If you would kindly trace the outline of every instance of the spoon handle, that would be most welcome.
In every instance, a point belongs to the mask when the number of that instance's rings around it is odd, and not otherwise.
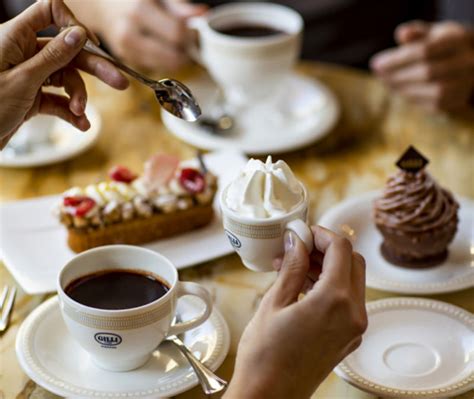
[[[111,62],[117,67],[125,72],[140,82],[144,84],[153,88],[154,89],[157,82],[154,80],[150,79],[136,71],[123,64],[117,60],[109,54],[96,45],[90,40],[88,39],[84,45],[83,49],[93,54],[101,57],[106,59]]]
[[[211,370],[195,357],[189,349],[185,345],[180,339],[175,336],[171,336],[166,339],[175,345],[182,353],[188,360],[190,364],[194,370],[197,376],[203,390],[206,395],[214,394],[221,391],[225,389],[228,384],[227,382],[219,377]]]

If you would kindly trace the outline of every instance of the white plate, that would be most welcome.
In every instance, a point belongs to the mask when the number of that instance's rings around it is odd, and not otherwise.
[[[370,192],[341,202],[323,215],[319,222],[323,226],[345,235],[351,240],[356,251],[360,252],[365,257],[367,264],[367,286],[372,288],[406,294],[430,294],[451,292],[468,288],[474,286],[474,254],[471,254],[471,249],[474,245],[474,201],[465,198],[456,197],[460,204],[458,232],[449,247],[449,256],[443,264],[432,268],[420,269],[411,269],[399,267],[391,264],[384,259],[380,252],[380,246],[383,240],[373,221],[372,213],[373,201],[381,192]]]
[[[6,266],[17,281],[28,294],[35,294],[55,291],[57,272],[75,255],[67,245],[67,231],[52,213],[52,209],[61,197],[56,195],[7,203],[0,206],[0,230],[2,257]],[[212,222],[203,228],[145,245],[144,247],[157,251],[170,259],[178,269],[184,268],[232,253],[233,249],[224,234],[218,204],[219,191],[214,202],[215,216]],[[246,164],[247,159],[240,153],[227,151],[205,155],[206,163],[210,170],[218,176],[220,190],[233,179],[240,168]]]
[[[99,136],[101,125],[101,119],[99,114],[93,106],[89,105],[86,111],[92,127],[86,132],[82,132],[68,123],[57,118],[52,128],[53,145],[34,146],[35,150],[21,155],[13,155],[6,149],[0,153],[0,167],[8,167],[21,168],[42,166],[61,162],[74,157],[85,151],[95,144]]]
[[[339,376],[351,384],[363,390],[383,397],[398,398],[447,398],[466,392],[474,387],[474,316],[465,310],[443,302],[419,298],[391,298],[367,303],[369,321],[369,327],[364,335],[362,345],[338,365],[335,371]]]
[[[173,345],[166,343],[161,345],[152,358],[141,368],[127,372],[108,372],[96,366],[85,351],[69,334],[61,316],[57,297],[53,297],[34,310],[23,323],[18,333],[16,341],[16,351],[19,362],[26,374],[39,385],[56,394],[67,397],[96,398],[153,398],[176,395],[197,385],[197,378],[188,362]],[[214,370],[221,365],[227,354],[230,342],[229,330],[224,319],[218,310],[214,309],[209,319],[200,326],[184,334],[183,341],[207,366]],[[178,302],[178,311],[183,318],[188,318],[187,314],[194,314],[200,310],[199,300],[186,297]]]
[[[296,75],[290,75],[283,91],[282,99],[272,104],[255,104],[253,108],[235,114],[235,127],[231,135],[227,137],[213,135],[200,127],[198,123],[190,123],[179,119],[166,112],[162,111],[162,120],[169,130],[180,139],[197,147],[210,150],[229,148],[238,149],[248,154],[265,155],[291,151],[306,146],[327,135],[338,120],[339,114],[339,105],[335,96],[325,85],[314,79]],[[200,104],[204,115],[209,115],[215,107],[217,90],[215,84],[206,75],[198,79],[185,83],[190,87]]]

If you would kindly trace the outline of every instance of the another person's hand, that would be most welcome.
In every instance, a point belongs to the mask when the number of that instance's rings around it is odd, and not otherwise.
[[[181,67],[189,60],[185,49],[189,34],[186,24],[186,20],[191,17],[201,15],[206,12],[207,6],[200,4],[192,4],[185,0],[136,0],[132,1],[98,0],[91,2],[85,2],[81,0],[67,0],[68,4],[78,17],[99,35],[109,47],[111,51],[123,61],[131,65],[145,69],[152,70],[159,68],[173,71]]]
[[[82,130],[87,130],[90,126],[85,113],[87,95],[84,83],[76,68],[79,68],[95,76],[116,89],[125,89],[128,85],[128,80],[109,62],[99,57],[80,51],[87,38],[87,31],[75,18],[61,0],[43,0],[36,3],[12,20],[0,25],[0,85],[2,98],[0,104],[0,151],[4,147],[12,136],[24,121],[39,113],[58,116]],[[76,26],[66,29],[53,39],[37,39],[36,32],[53,24],[59,27]],[[48,85],[64,88],[69,97],[43,92],[42,87]],[[97,40],[93,35],[88,33],[93,40]]]
[[[374,56],[371,62],[371,66],[374,71],[391,89],[430,110],[456,111],[467,107],[470,99],[474,92],[474,33],[464,26],[454,22],[444,22],[429,24],[419,21],[413,21],[399,26],[394,34],[399,45],[397,48],[385,50]]]
[[[354,252],[349,241],[321,227],[313,227],[315,249],[310,257],[301,241],[292,233],[287,233],[285,240],[285,255],[283,260],[278,259],[273,263],[279,271],[277,280],[264,297],[256,313],[243,333],[238,349],[234,375],[224,398],[272,398],[276,399],[297,398],[308,398],[338,363],[361,344],[361,337],[367,326],[367,317],[365,307],[365,262],[361,255]],[[302,299],[297,300],[301,292],[307,292]]]

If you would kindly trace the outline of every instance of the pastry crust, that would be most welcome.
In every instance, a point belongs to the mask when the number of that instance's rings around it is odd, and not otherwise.
[[[188,209],[180,210],[170,213],[156,213],[149,217],[143,218],[135,218],[131,220],[125,221],[103,226],[82,228],[68,227],[68,245],[76,253],[100,246],[114,244],[124,244],[137,245],[146,243],[160,239],[169,237],[204,226],[210,223],[213,217],[213,209],[212,202],[206,205],[196,205]]]

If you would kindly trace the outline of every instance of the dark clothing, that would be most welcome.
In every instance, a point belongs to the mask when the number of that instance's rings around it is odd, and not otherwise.
[[[451,19],[470,24],[474,26],[474,0],[274,0],[274,2],[290,6],[302,14],[305,21],[305,30],[302,57],[308,59],[343,64],[356,67],[366,68],[369,58],[374,54],[382,50],[395,45],[393,35],[395,28],[401,23],[415,19],[420,19],[428,21],[447,19]],[[2,19],[2,1],[4,6],[3,10],[11,17],[33,2],[33,0],[0,0],[0,23]],[[212,6],[230,2],[223,0],[192,0],[196,2],[204,2]],[[4,12],[3,20],[7,19]]]

